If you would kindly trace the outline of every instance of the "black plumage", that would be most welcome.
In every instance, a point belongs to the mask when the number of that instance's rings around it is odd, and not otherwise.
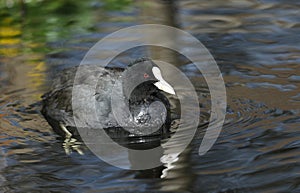
[[[78,82],[87,85],[88,88],[96,85],[94,92],[84,89],[80,89],[78,95],[83,104],[77,104],[77,112],[80,112],[83,106],[86,108],[92,105],[96,105],[97,119],[89,123],[91,128],[96,129],[105,129],[109,132],[117,129],[120,130],[122,126],[128,129],[122,133],[129,135],[132,133],[136,136],[143,135],[160,134],[165,133],[170,123],[170,106],[168,100],[161,90],[156,87],[155,83],[159,81],[154,73],[153,68],[160,68],[149,59],[140,59],[128,66],[128,69],[119,68],[99,67],[89,65],[79,66],[80,70],[76,67],[63,70],[53,81],[51,91],[45,94],[42,98],[42,113],[48,122],[59,135],[64,136],[68,135],[68,132],[74,136],[79,136],[77,131],[73,116],[76,116],[73,111],[72,106],[72,93],[75,75],[77,71]],[[116,113],[112,113],[112,106],[118,107],[118,113],[121,113],[120,117],[122,125],[115,119]],[[129,112],[121,110],[128,107]],[[94,96],[95,102],[89,99]],[[158,125],[161,125],[160,129],[156,131]],[[112,102],[112,96],[117,99]]]

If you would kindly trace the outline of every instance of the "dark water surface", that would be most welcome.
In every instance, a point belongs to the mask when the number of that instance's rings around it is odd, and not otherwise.
[[[246,0],[180,1],[173,3],[166,1],[148,0],[135,2],[130,0],[120,1],[41,1],[21,1],[5,0],[0,3],[0,163],[0,192],[225,192],[261,192],[265,193],[278,192],[300,192],[300,37],[300,1],[264,0]],[[190,79],[198,92],[201,105],[201,123],[198,134],[186,151],[179,156],[176,162],[165,163],[165,167],[144,171],[129,171],[118,169],[105,163],[88,151],[82,156],[75,152],[67,156],[62,146],[62,142],[39,113],[40,107],[40,97],[48,90],[53,76],[64,68],[77,65],[91,46],[106,35],[123,27],[145,23],[156,23],[174,26],[189,32],[199,39],[210,51],[215,58],[222,72],[226,84],[228,105],[226,120],[221,134],[213,148],[205,156],[198,157],[198,148],[210,114],[209,91],[200,73],[187,62],[181,61],[176,64]],[[153,48],[152,57],[172,61],[172,55]],[[139,52],[132,52],[127,56],[131,58],[139,57]],[[129,41],[121,36],[118,41]]]

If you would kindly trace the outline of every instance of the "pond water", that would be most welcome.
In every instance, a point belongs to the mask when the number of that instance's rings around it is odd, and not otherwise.
[[[58,1],[24,1],[5,0],[0,3],[0,134],[0,192],[220,192],[269,192],[300,192],[300,44],[300,28],[299,1],[265,0],[228,0],[198,1],[194,0],[176,1],[161,1],[155,0],[133,1],[129,0],[77,1],[62,0]],[[226,85],[228,106],[224,125],[221,134],[212,149],[203,156],[198,156],[198,149],[210,115],[209,91],[199,71],[186,61],[179,59],[176,64],[190,79],[197,91],[201,105],[201,111],[199,132],[187,149],[179,156],[177,161],[166,166],[148,170],[138,171],[121,170],[106,163],[87,150],[83,156],[75,152],[70,155],[66,154],[62,146],[62,140],[52,130],[40,113],[40,97],[48,90],[54,75],[65,68],[78,65],[89,48],[106,35],[124,27],[147,23],[154,23],[175,26],[192,34],[206,46],[214,57],[222,73]],[[168,61],[173,61],[172,54],[153,48],[153,57]],[[139,52],[132,52],[122,57],[139,57]],[[129,41],[121,37],[115,41]]]

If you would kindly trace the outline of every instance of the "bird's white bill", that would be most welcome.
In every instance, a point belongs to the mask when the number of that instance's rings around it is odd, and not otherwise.
[[[172,86],[165,81],[158,81],[160,82],[156,82],[154,85],[159,89],[170,94],[176,95],[174,94],[176,94]]]
[[[154,84],[158,89],[159,89],[170,94],[176,95],[175,91],[171,85],[164,80],[161,74],[161,72],[159,68],[154,66],[152,70],[155,77],[155,78],[159,81]]]

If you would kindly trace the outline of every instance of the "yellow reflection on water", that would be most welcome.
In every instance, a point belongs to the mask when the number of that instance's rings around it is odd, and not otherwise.
[[[19,53],[19,48],[0,48],[0,55],[8,57],[14,57],[18,55]]]
[[[16,38],[2,38],[4,39],[0,39],[0,45],[12,45],[21,43],[20,39]]]
[[[20,38],[21,32],[20,28],[13,26],[1,26],[0,35],[0,55],[8,57],[14,57],[18,55],[20,51],[19,46],[17,45],[21,44],[21,40]]]
[[[21,34],[21,30],[15,27],[16,26],[11,27],[13,26],[1,26],[0,35],[0,37],[10,37],[17,36]]]
[[[26,74],[30,81],[29,82],[28,87],[34,89],[34,90],[38,90],[43,86],[46,79],[46,74],[45,72],[47,68],[46,69],[45,61],[40,61],[38,62],[32,62],[34,63],[28,62],[27,65],[30,66],[30,67],[27,73]],[[44,93],[40,92],[39,92],[34,94],[34,98],[37,100],[40,100],[42,94]]]
[[[11,21],[8,19],[4,19],[6,22],[1,23],[5,26],[1,26],[0,35],[0,55],[3,56],[1,60],[5,66],[3,70],[7,73],[9,78],[12,85],[8,85],[7,91],[8,90],[26,89],[31,96],[27,96],[32,100],[39,101],[40,97],[43,93],[40,89],[44,83],[46,78],[46,73],[45,54],[40,52],[35,51],[44,46],[43,43],[37,43],[25,41],[22,38],[22,34],[23,32],[21,26],[6,26],[9,25],[7,21]]]

